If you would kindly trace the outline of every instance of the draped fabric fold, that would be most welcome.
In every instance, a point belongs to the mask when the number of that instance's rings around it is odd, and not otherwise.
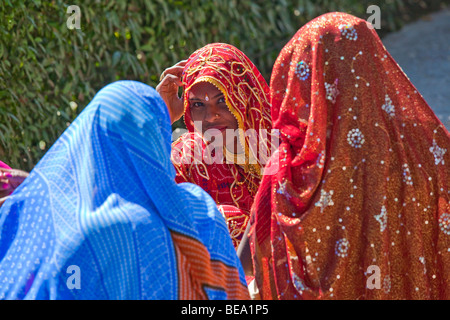
[[[175,171],[170,160],[171,128],[167,108],[154,89],[142,83],[131,81],[120,81],[104,87],[47,152],[20,187],[11,195],[0,210],[0,299],[222,299],[245,299],[248,295],[241,266],[234,249],[224,220],[212,199],[200,188],[191,184],[175,184]]]
[[[385,48],[372,27],[366,21],[344,13],[335,12],[318,17],[302,27],[284,47],[275,63],[271,80],[272,118],[274,128],[280,130],[281,144],[270,161],[279,164],[279,172],[273,176],[264,176],[252,209],[251,245],[257,282],[262,298],[269,299],[450,299],[450,208],[449,201],[450,137],[449,133]]]
[[[220,43],[213,43],[197,50],[189,58],[183,71],[183,82],[185,86],[184,97],[184,104],[185,108],[184,119],[188,132],[173,143],[172,160],[177,171],[177,182],[190,182],[200,186],[209,193],[220,207],[227,220],[228,226],[236,248],[239,244],[248,222],[250,208],[261,178],[262,171],[269,157],[272,143],[269,92],[269,88],[265,80],[252,62],[239,50],[231,45]],[[195,130],[190,111],[189,94],[193,86],[202,82],[208,82],[217,87],[224,95],[228,108],[237,120],[239,129],[238,141],[243,147],[245,154],[243,163],[225,161],[225,149],[221,156],[211,154],[215,151],[208,148],[211,144]]]
[[[3,168],[7,169],[11,169],[7,164],[1,161],[0,162],[0,167]]]

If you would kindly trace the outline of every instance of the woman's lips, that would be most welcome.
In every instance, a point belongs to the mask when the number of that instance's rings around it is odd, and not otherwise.
[[[225,126],[213,126],[215,127],[210,127],[206,130],[214,129],[218,130],[222,132],[223,132],[225,131],[227,127]]]

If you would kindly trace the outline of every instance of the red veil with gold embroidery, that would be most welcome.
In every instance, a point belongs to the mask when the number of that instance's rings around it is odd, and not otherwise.
[[[190,182],[200,186],[209,193],[219,206],[220,210],[225,216],[235,247],[239,244],[249,219],[249,211],[261,179],[261,169],[265,164],[267,156],[270,150],[271,128],[269,92],[269,87],[264,79],[253,63],[239,50],[233,46],[221,43],[212,43],[198,50],[189,57],[183,72],[185,116],[186,127],[189,131],[172,144],[172,160],[177,170],[177,182]],[[267,137],[258,136],[258,141],[266,138],[267,155],[261,154],[254,155],[257,161],[248,161],[251,150],[249,135],[239,134],[239,140],[245,151],[246,164],[226,163],[222,162],[209,164],[205,160],[205,149],[207,144],[200,135],[196,134],[190,113],[189,94],[191,88],[196,84],[201,82],[208,82],[214,85],[224,94],[228,108],[235,117],[242,132],[253,128],[258,135],[262,129],[268,133]]]
[[[301,28],[282,50],[274,66],[271,82],[273,126],[281,131],[281,144],[271,161],[280,163],[280,169],[275,176],[264,176],[252,210],[252,227],[250,236],[256,279],[262,298],[267,299],[450,299],[450,222],[449,193],[450,135],[385,48],[375,32],[366,21],[344,13],[331,13],[320,16]]]

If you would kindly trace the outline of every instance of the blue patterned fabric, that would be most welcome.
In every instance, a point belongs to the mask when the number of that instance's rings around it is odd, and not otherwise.
[[[171,127],[166,106],[154,89],[142,83],[130,81],[120,81],[104,87],[54,144],[32,171],[25,181],[2,206],[0,212],[0,299],[178,299],[177,263],[171,236],[171,230],[196,239],[205,245],[212,258],[238,269],[241,282],[245,286],[245,278],[225,223],[214,202],[201,188],[190,184],[175,184],[175,171],[170,161]],[[226,295],[214,293],[209,297],[226,299]]]

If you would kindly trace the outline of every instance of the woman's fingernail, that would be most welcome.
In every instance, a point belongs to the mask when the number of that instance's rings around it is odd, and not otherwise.
[[[11,178],[12,176],[12,174],[10,173],[5,173],[6,177]]]

